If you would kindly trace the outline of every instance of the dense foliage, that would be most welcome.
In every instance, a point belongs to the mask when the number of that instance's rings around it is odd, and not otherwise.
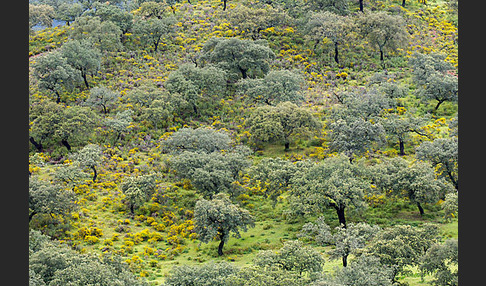
[[[152,0],[107,1],[87,0],[29,0],[29,285],[393,285],[458,285],[457,247],[459,174],[458,155],[458,52],[457,1],[239,0]]]

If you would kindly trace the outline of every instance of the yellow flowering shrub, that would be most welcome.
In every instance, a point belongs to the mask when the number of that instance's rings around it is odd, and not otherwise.
[[[103,239],[103,244],[109,246],[113,246],[113,240],[111,239],[105,239],[104,241]]]
[[[154,221],[155,223],[155,218],[151,217],[147,217],[146,220],[146,224],[149,225],[151,225]]]
[[[376,195],[377,194],[373,194],[371,195],[365,195],[364,197],[365,199],[371,207],[375,207],[384,204],[386,198],[384,194]]]
[[[147,256],[152,255],[154,254],[155,250],[152,248],[145,246],[143,247],[144,251],[143,249],[143,255]]]
[[[147,271],[143,270],[140,272],[140,276],[143,277],[148,277],[149,275],[149,273]]]
[[[98,242],[99,240],[99,238],[95,236],[88,235],[84,237],[84,241],[88,243],[89,244],[94,244]]]
[[[154,222],[155,223],[151,225],[154,229],[160,232],[164,231],[166,227],[164,224],[162,224]]]
[[[132,241],[130,240],[125,240],[123,244],[123,245],[128,247],[132,247],[136,244]]]
[[[161,234],[157,232],[151,232],[150,234],[150,238],[146,241],[152,244],[158,241],[161,241],[163,239],[162,234]]]
[[[81,227],[72,235],[74,239],[85,240],[86,240],[86,237],[94,237],[98,238],[102,236],[103,236],[103,230],[97,227]],[[89,240],[94,240],[91,238],[89,238]]]

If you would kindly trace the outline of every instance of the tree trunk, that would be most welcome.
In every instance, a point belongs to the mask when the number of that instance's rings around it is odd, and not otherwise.
[[[363,0],[359,0],[360,11],[363,12],[364,12],[363,7]]]
[[[424,212],[424,210],[419,202],[416,203],[419,210],[421,216],[423,216]]]
[[[347,254],[342,256],[343,267],[347,267],[347,259],[348,255]]]
[[[405,7],[405,4],[406,0],[403,0],[402,3],[402,7]]]
[[[392,285],[396,285],[398,281],[397,282],[396,277],[398,273],[397,267],[392,267],[392,275],[391,273],[392,279]]]
[[[87,75],[84,73],[82,73],[82,77],[86,86],[87,89],[89,89],[89,85],[87,79]]]
[[[339,94],[333,91],[333,93],[338,101],[339,103],[344,104],[343,99]]]
[[[458,191],[458,181],[456,181],[452,175],[453,174],[449,171],[447,171],[448,176],[453,184]]]
[[[339,221],[339,223],[343,225],[344,228],[346,228],[345,211],[345,207],[339,207],[336,205],[334,205],[335,210],[336,209]]]
[[[380,60],[382,65],[382,69],[386,70],[385,69],[386,67],[384,59],[384,54],[383,50],[380,49]]]
[[[103,104],[101,104],[101,105],[103,109],[103,113],[106,114],[107,114],[107,109],[105,105]]]
[[[337,42],[333,43],[335,44],[335,54],[334,58],[335,62],[339,65],[338,50],[338,44]]]
[[[93,178],[92,181],[95,182],[97,177],[97,172],[95,166],[92,166],[91,168],[94,172]]]
[[[226,6],[227,0],[223,0],[223,11],[227,10],[226,9]]]
[[[239,68],[240,71],[242,75],[242,78],[245,79],[247,78],[247,70]]]
[[[458,181],[456,181],[452,174],[450,170],[449,163],[447,161],[444,163],[446,170],[446,172],[449,178],[455,187],[457,191],[458,189]]]
[[[284,151],[287,152],[285,151],[289,151],[290,147],[290,142],[285,142],[285,147]]]
[[[127,37],[124,35],[129,31],[122,31],[121,35],[120,36],[120,42],[123,44],[121,45],[125,44]]]
[[[405,154],[404,149],[404,144],[403,140],[399,139],[399,147],[400,151],[399,155],[402,156],[406,155]]]
[[[130,211],[133,216],[134,213],[134,204],[132,203],[130,203]]]
[[[220,235],[220,242],[218,246],[218,256],[222,256],[223,254],[223,247],[225,243],[224,239],[224,235],[222,232]]]
[[[57,97],[56,99],[56,103],[59,104],[61,102],[61,98],[59,92],[56,90],[54,91]]]
[[[67,140],[66,139],[62,139],[61,142],[67,149],[69,151],[71,151],[71,147]]]
[[[38,152],[42,152],[43,147],[41,143],[37,143],[33,137],[29,137],[29,140],[34,146],[37,150]]]
[[[352,154],[349,156],[349,163],[352,164],[353,164],[354,158]]]
[[[117,135],[113,141],[112,144],[113,145],[118,142],[118,141],[121,136],[121,132],[118,132]]]
[[[161,38],[158,39],[158,40],[154,42],[154,53],[157,51],[159,44]]]
[[[36,213],[37,215],[37,212],[31,212],[33,213],[29,214],[29,224],[31,220]]]
[[[440,101],[440,99],[434,109],[435,112],[439,107],[444,101],[445,100]]]
[[[258,27],[256,31],[256,33],[251,33],[253,34],[252,37],[253,40],[258,40],[256,39],[260,38],[260,33],[263,29],[260,27]]]
[[[194,103],[193,106],[193,110],[196,115],[198,114],[198,110],[196,105]]]

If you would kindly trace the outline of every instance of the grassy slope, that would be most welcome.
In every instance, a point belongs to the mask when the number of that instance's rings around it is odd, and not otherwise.
[[[198,240],[186,239],[182,245],[184,249],[181,254],[162,259],[153,254],[144,254],[144,248],[148,247],[157,250],[163,250],[175,247],[167,243],[166,238],[167,232],[162,230],[163,240],[152,243],[145,241],[133,246],[133,251],[122,253],[129,260],[135,256],[141,259],[141,264],[131,263],[136,271],[144,270],[148,275],[148,279],[154,282],[154,286],[160,284],[173,266],[184,264],[191,265],[203,263],[211,260],[215,261],[224,260],[231,261],[241,266],[251,263],[258,250],[274,249],[281,248],[283,240],[295,239],[304,222],[303,220],[295,223],[290,223],[283,219],[280,213],[285,207],[285,202],[280,202],[274,210],[269,202],[256,197],[249,200],[254,206],[250,210],[257,218],[256,226],[243,233],[240,239],[231,238],[224,249],[225,256],[217,257],[217,248],[218,242],[214,241],[208,244],[200,244]],[[100,179],[96,185],[89,182],[91,192],[97,194],[96,199],[86,201],[82,207],[81,211],[83,215],[75,224],[73,231],[83,226],[95,226],[103,230],[103,235],[98,243],[92,244],[78,241],[78,250],[99,252],[108,246],[103,243],[105,239],[111,239],[113,234],[118,232],[114,230],[120,221],[129,220],[130,233],[135,234],[147,229],[151,232],[156,232],[156,230],[143,221],[138,221],[126,213],[125,208],[117,206],[116,202],[121,198],[116,188],[99,188],[108,177],[103,169],[99,174]],[[400,224],[419,225],[424,222],[440,222],[445,237],[452,237],[457,238],[457,220],[451,223],[444,224],[439,217],[438,207],[432,206],[426,206],[426,214],[424,218],[420,217],[416,209],[405,202],[396,202],[374,208],[370,208],[363,213],[349,216],[349,221],[366,221],[373,223]],[[331,273],[341,265],[340,260],[330,261],[327,256],[325,251],[331,247],[314,247],[322,252],[326,260],[324,268],[324,273]],[[401,278],[412,285],[424,285],[417,273]],[[113,242],[109,249],[117,251],[123,248],[125,233],[120,233],[119,240]],[[336,224],[336,214],[330,210],[324,214],[331,225]],[[184,190],[180,189],[177,193],[186,197],[196,192],[192,190]],[[109,205],[104,204],[104,198],[115,201]],[[152,260],[157,262],[155,266],[149,264]],[[425,281],[429,281],[431,277],[426,277]]]
[[[198,240],[185,239],[184,248],[181,254],[162,259],[154,255],[144,255],[144,247],[162,250],[175,247],[166,242],[167,232],[162,230],[163,240],[152,243],[145,241],[133,246],[132,251],[121,254],[128,259],[138,256],[141,260],[141,264],[131,263],[136,271],[146,270],[149,279],[156,285],[160,284],[173,266],[184,264],[192,265],[206,262],[212,260],[216,261],[223,260],[231,261],[240,266],[250,263],[258,250],[281,248],[283,240],[296,239],[296,235],[304,222],[290,223],[283,219],[280,213],[285,206],[285,202],[278,203],[276,208],[272,209],[271,203],[256,197],[249,202],[255,205],[250,210],[257,218],[256,226],[243,233],[240,239],[231,238],[224,249],[225,257],[217,257],[217,241],[206,244],[200,244]],[[97,194],[95,199],[87,200],[81,205],[80,218],[75,221],[72,233],[84,226],[94,226],[102,229],[103,234],[95,245],[76,239],[77,246],[81,251],[100,252],[107,247],[113,251],[120,250],[125,241],[124,237],[126,233],[120,233],[114,230],[123,221],[129,219],[130,233],[135,234],[147,228],[151,233],[157,231],[143,221],[138,221],[126,213],[126,208],[116,205],[121,197],[116,188],[102,187],[110,179],[105,170],[101,169],[98,183],[94,184],[87,180],[86,184],[91,192],[81,195],[87,198],[92,197],[92,193]],[[450,237],[457,238],[457,220],[451,223],[443,223],[439,218],[438,208],[433,206],[426,206],[426,214],[424,218],[420,217],[416,209],[405,202],[400,202],[374,208],[370,208],[363,213],[349,217],[350,221],[386,222],[386,224],[407,224],[418,225],[427,221],[442,223],[441,226],[445,238]],[[324,273],[331,273],[341,265],[339,260],[331,261],[327,258],[326,251],[329,247],[315,247],[322,252],[326,260],[324,268]],[[401,278],[412,285],[429,285],[422,283],[417,273]],[[330,210],[324,214],[330,224],[336,224],[336,214]],[[115,233],[119,233],[119,239],[110,246],[104,245],[104,241],[111,238]],[[195,194],[193,190],[181,190],[177,191],[185,197]],[[157,261],[155,267],[149,264],[151,260]],[[43,169],[44,176],[48,175],[49,170]],[[426,277],[425,281],[429,281],[431,277]],[[107,204],[107,200],[112,202]]]
[[[135,174],[163,170],[164,158],[156,147],[143,151],[132,149],[133,146],[110,148],[112,156],[108,155],[100,169],[98,183],[87,181],[76,189],[81,196],[80,210],[74,221],[72,233],[83,227],[99,227],[103,233],[98,242],[91,244],[79,239],[67,236],[66,241],[81,250],[99,253],[107,250],[117,252],[125,257],[136,272],[146,276],[156,285],[160,284],[173,265],[205,263],[210,260],[229,260],[241,266],[250,263],[258,250],[279,248],[285,239],[294,239],[304,221],[289,223],[282,218],[281,211],[286,202],[279,203],[274,210],[269,202],[254,194],[245,205],[257,218],[256,226],[243,234],[241,239],[231,238],[225,248],[225,257],[216,257],[217,242],[200,245],[198,240],[183,237],[184,243],[168,244],[170,224],[161,232],[143,220],[129,215],[121,201],[123,197],[116,186],[123,177]],[[191,8],[187,5],[180,6],[182,29],[176,42],[168,46],[165,51],[154,54],[143,52],[128,56],[125,52],[104,61],[104,71],[91,79],[93,85],[103,84],[125,94],[136,82],[144,81],[156,83],[163,82],[169,72],[190,58],[206,39],[214,35],[232,35],[231,27],[224,25],[219,1],[200,1]],[[288,44],[288,48],[281,48],[274,68],[301,68],[307,78],[309,106],[321,110],[327,108],[333,101],[330,86],[345,87],[351,85],[364,85],[367,77],[374,73],[373,66],[380,66],[373,53],[365,54],[369,65],[361,69],[349,67],[344,69],[349,75],[347,81],[334,79],[339,69],[323,57],[306,51],[305,47],[292,41],[292,34],[285,38],[269,34],[271,48],[277,49]],[[423,218],[417,216],[417,210],[403,202],[388,203],[384,206],[369,209],[361,214],[348,215],[350,221],[366,221],[383,225],[400,223],[418,225],[426,221],[441,222],[443,231],[446,237],[457,237],[457,221],[445,224],[439,218],[439,208],[435,206],[426,206],[427,215]],[[153,207],[160,216],[155,218],[157,224],[163,224],[163,215],[173,212],[175,225],[180,225],[190,220],[190,216],[182,218],[185,211],[190,210],[197,197],[194,190],[186,189],[170,175],[165,175],[158,181],[158,189],[167,191],[169,202],[166,207],[154,205],[152,201],[145,205],[146,209]],[[219,128],[227,128],[241,135],[242,130],[237,127],[242,121],[234,116],[228,116],[228,111],[237,114],[243,112],[244,107],[230,99],[209,114],[204,122],[197,120],[185,123],[194,126],[209,124]],[[34,55],[61,45],[66,36],[62,28],[39,31],[37,39],[32,39],[29,51]],[[316,151],[314,147],[310,147],[305,142],[292,146],[291,152],[284,153],[281,145],[267,145],[255,158],[255,162],[264,157],[299,157]],[[445,40],[424,44],[428,32],[448,28],[428,19],[434,16],[428,13],[423,21],[429,21],[429,30],[416,34],[417,50],[449,48]],[[128,234],[141,233],[146,228],[151,233],[160,232],[163,240],[153,242],[141,241],[128,248],[122,247],[126,242],[136,240]],[[411,82],[408,69],[398,64],[389,70],[398,74],[404,82]],[[457,105],[444,103],[436,117],[449,117],[457,109]],[[429,285],[430,277],[425,277],[425,283],[416,274],[402,278],[411,285]],[[408,104],[418,107],[418,113],[431,109],[433,102],[427,105],[420,104],[410,96]],[[131,135],[135,142],[144,135],[144,127],[140,125],[134,128]],[[325,260],[324,272],[331,273],[341,262]],[[407,10],[414,11],[423,7],[413,1],[407,1]],[[47,178],[54,167],[48,166],[36,171]],[[32,96],[43,99],[47,96],[31,85]],[[352,50],[343,48],[342,58],[356,56]],[[114,229],[123,224],[131,229],[126,232],[118,232]],[[337,220],[335,214],[331,211],[325,214],[330,222]],[[147,252],[148,248],[158,250],[161,255]],[[326,258],[326,247],[317,247]],[[239,1],[229,2],[229,9],[233,8]],[[119,233],[118,240],[110,241],[115,233]],[[397,4],[392,1],[383,1],[388,5]],[[175,185],[180,187],[170,190],[166,188]],[[127,218],[131,221],[127,225],[123,223]],[[429,1],[429,6],[434,7],[434,1]],[[407,146],[407,151],[412,151],[412,146]],[[121,103],[120,110],[127,104]],[[157,144],[157,140],[153,138],[152,143]],[[450,52],[453,58],[457,53]],[[151,212],[142,210],[145,215]]]

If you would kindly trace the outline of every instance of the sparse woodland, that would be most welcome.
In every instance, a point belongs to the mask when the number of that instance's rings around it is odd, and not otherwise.
[[[420,285],[458,285],[458,0],[264,0],[153,0],[29,0],[29,285],[232,285],[313,286]]]

